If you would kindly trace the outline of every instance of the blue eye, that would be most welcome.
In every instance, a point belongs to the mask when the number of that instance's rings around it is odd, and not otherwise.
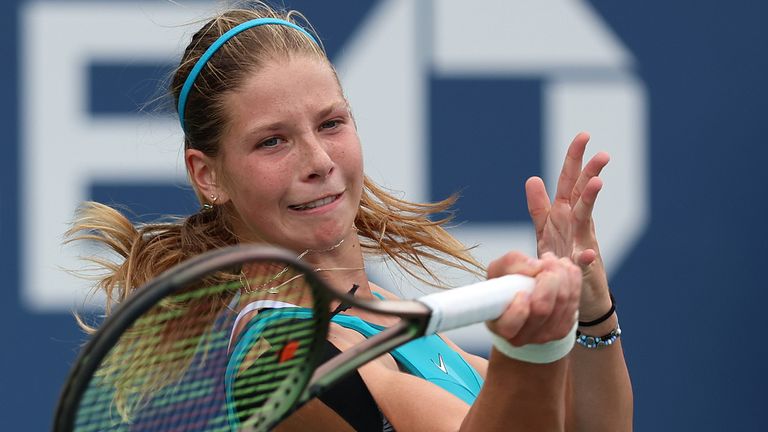
[[[269,138],[264,140],[259,143],[258,147],[263,148],[270,148],[275,147],[281,143],[282,139],[278,137],[271,137]]]
[[[339,125],[341,122],[338,120],[328,120],[330,121],[323,122],[320,127],[322,129],[332,129]]]

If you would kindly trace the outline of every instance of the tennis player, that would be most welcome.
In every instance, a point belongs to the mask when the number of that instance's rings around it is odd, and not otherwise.
[[[307,404],[279,426],[280,430],[438,431],[442,430],[625,431],[632,427],[632,391],[621,347],[619,325],[590,215],[603,182],[597,177],[608,162],[608,154],[599,153],[583,165],[588,134],[578,134],[570,145],[552,201],[539,177],[526,182],[528,206],[537,234],[538,258],[511,251],[483,268],[465,247],[442,228],[448,220],[434,218],[452,207],[454,198],[434,203],[414,203],[395,197],[363,174],[362,151],[354,119],[336,73],[319,40],[299,13],[279,11],[259,2],[247,8],[226,10],[203,25],[189,43],[171,84],[184,134],[184,155],[189,177],[203,208],[180,222],[133,226],[121,213],[95,202],[84,206],[71,232],[99,233],[103,242],[124,257],[99,283],[110,302],[124,300],[132,291],[171,266],[209,250],[240,243],[274,244],[291,250],[313,266],[333,288],[367,299],[396,297],[366,277],[363,254],[385,255],[417,278],[426,271],[428,282],[441,284],[433,264],[451,266],[492,278],[517,273],[534,277],[537,285],[531,294],[518,294],[498,321],[487,322],[495,341],[489,360],[466,353],[442,335],[425,338],[367,364],[322,397]],[[345,350],[391,323],[386,319],[352,307],[336,315],[327,346],[328,357]],[[242,343],[242,328],[268,306],[249,302],[246,287],[232,302],[237,319],[232,331],[233,344]],[[490,192],[504,199],[505,184]]]

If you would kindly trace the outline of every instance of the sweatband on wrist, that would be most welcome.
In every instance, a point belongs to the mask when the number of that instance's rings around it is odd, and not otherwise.
[[[541,364],[552,363],[561,359],[569,353],[575,344],[577,327],[578,323],[574,323],[572,329],[565,337],[561,339],[540,344],[529,344],[517,347],[512,345],[504,338],[493,333],[491,334],[494,347],[501,353],[510,358],[530,363]]]

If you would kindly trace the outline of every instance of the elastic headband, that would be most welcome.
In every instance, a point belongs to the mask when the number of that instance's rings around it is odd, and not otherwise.
[[[319,46],[318,40],[303,28],[291,22],[275,18],[259,18],[247,21],[231,29],[218,38],[204,53],[196,63],[187,77],[180,93],[177,107],[181,128],[185,131],[184,111],[188,96],[196,79],[207,62],[219,48],[227,42],[231,38],[245,30],[262,25],[281,25],[295,29],[303,33],[315,43]]]

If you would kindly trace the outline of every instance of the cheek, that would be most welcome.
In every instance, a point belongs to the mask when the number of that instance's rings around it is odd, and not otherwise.
[[[361,177],[363,172],[363,159],[361,147],[359,141],[355,139],[340,148],[340,153],[339,157],[343,164],[349,175],[357,176]]]
[[[359,177],[362,175],[363,169],[362,155],[358,152],[356,153],[349,153],[345,154],[345,158],[344,163],[345,169],[350,177]]]
[[[274,167],[267,169],[256,164],[245,161],[231,168],[231,172],[238,174],[230,179],[230,197],[238,208],[245,210],[260,206],[271,205],[273,201],[279,198],[281,192],[285,187],[286,181],[284,172]]]
[[[260,242],[264,241],[274,243],[271,233],[279,232],[279,227],[282,216],[280,210],[283,196],[280,182],[271,176],[255,174],[251,176],[239,176],[236,184],[237,186],[230,198],[237,214],[238,223],[235,230],[239,237],[246,240]]]

